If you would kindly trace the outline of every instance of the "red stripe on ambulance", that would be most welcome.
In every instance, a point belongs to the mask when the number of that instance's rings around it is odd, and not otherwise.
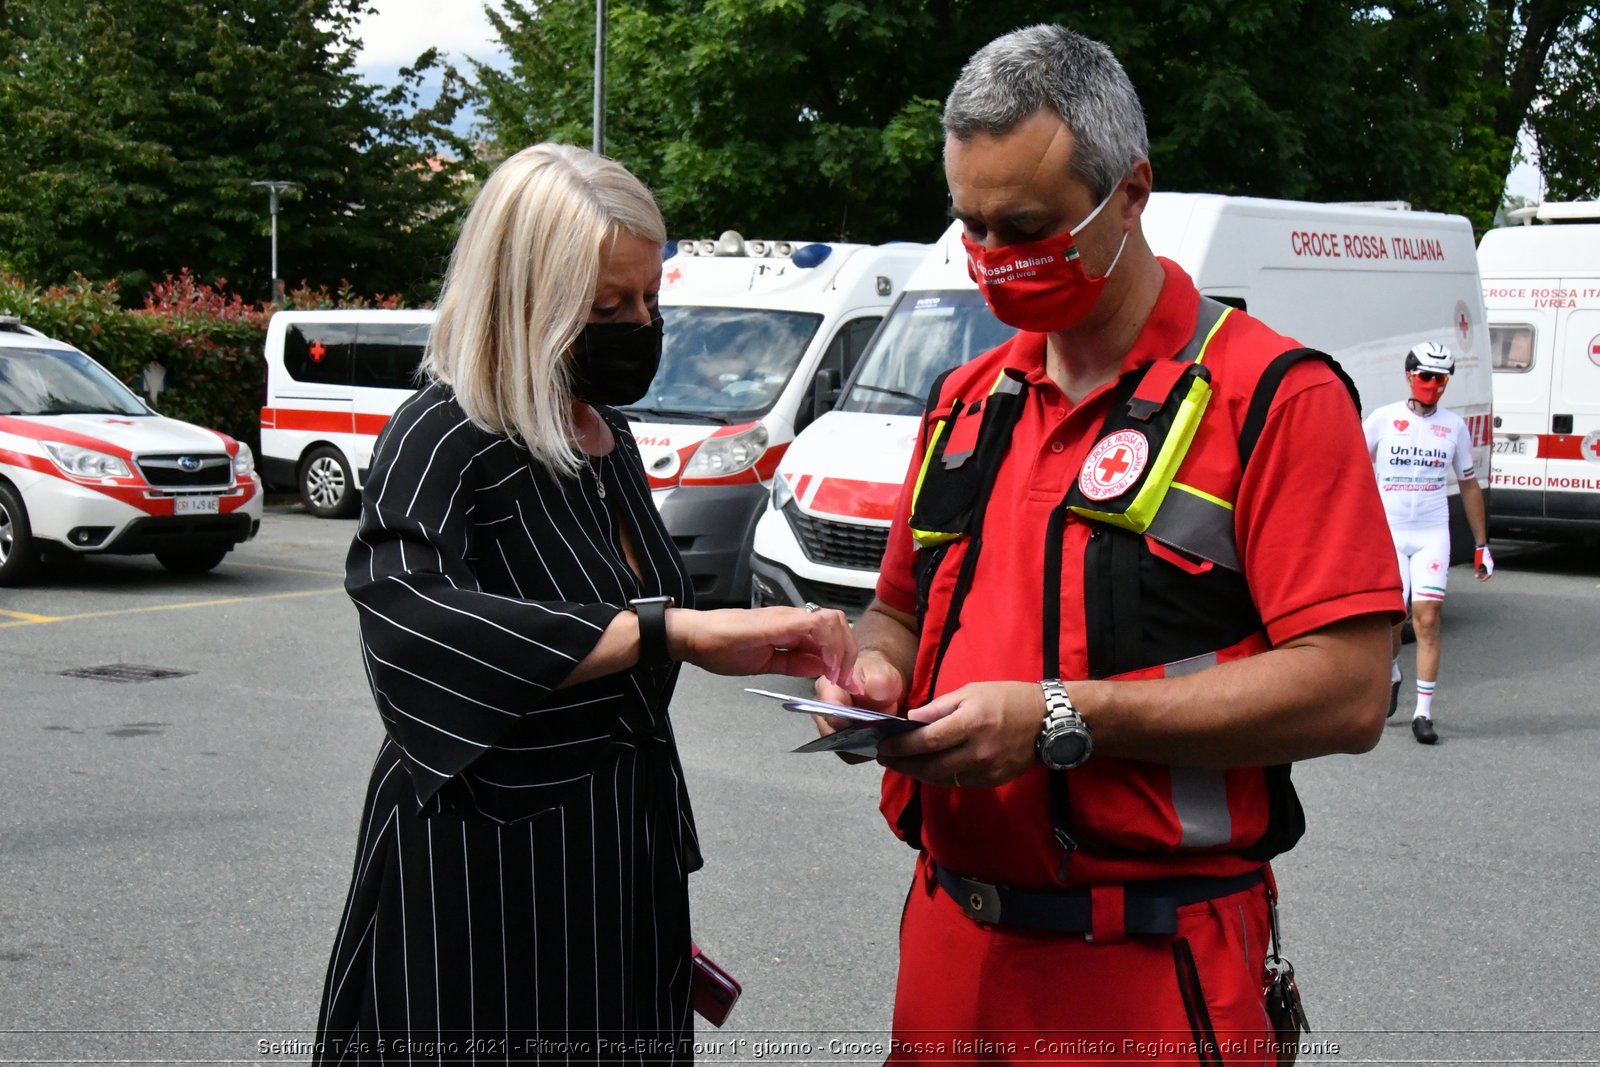
[[[901,487],[898,483],[888,483],[838,478],[822,478],[816,492],[806,504],[808,511],[848,518],[887,522],[893,519]]]

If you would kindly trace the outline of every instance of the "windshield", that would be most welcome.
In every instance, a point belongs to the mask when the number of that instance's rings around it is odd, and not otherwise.
[[[762,416],[769,410],[785,386],[823,319],[819,314],[700,306],[663,306],[664,332],[661,365],[645,397],[627,409],[634,417],[668,416],[699,417],[722,423]]]
[[[0,347],[0,415],[44,415],[89,414],[150,415],[143,403],[118,380],[87,356],[75,351],[33,349]]]
[[[837,409],[878,414],[919,415],[923,411],[928,391],[939,374],[995,347],[1012,337],[1017,331],[996,320],[980,294],[975,290],[907,291],[901,297],[874,338]]]

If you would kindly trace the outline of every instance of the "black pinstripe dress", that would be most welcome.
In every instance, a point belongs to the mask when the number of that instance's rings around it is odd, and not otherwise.
[[[378,441],[359,527],[347,561],[346,586],[357,606],[365,666],[386,731],[367,793],[349,899],[335,941],[320,1013],[318,1063],[658,1062],[690,1059],[688,874],[702,863],[666,708],[678,669],[635,669],[562,690],[556,688],[630,598],[666,594],[690,602],[690,581],[652,503],[635,442],[620,415],[606,411],[618,448],[575,478],[554,477],[508,440],[474,428],[445,386],[434,384],[404,403]],[[620,548],[619,515],[632,533],[642,576],[636,579]]]

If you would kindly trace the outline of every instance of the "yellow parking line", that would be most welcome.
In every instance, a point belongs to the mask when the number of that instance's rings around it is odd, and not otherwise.
[[[179,603],[81,613],[58,617],[46,617],[40,616],[17,621],[0,623],[0,628],[91,619],[154,612],[180,610],[227,605],[260,601],[296,598],[344,591],[342,587],[330,587],[322,589],[247,597],[243,596]]]
[[[0,608],[0,615],[27,623],[44,623],[58,621],[55,617],[5,610]]]
[[[228,565],[230,569],[239,568],[265,570],[343,578],[344,571],[321,570],[279,565],[275,565],[235,562],[231,561]]]

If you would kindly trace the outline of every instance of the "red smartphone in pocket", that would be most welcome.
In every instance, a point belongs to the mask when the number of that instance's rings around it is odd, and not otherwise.
[[[704,954],[697,944],[691,942],[692,984],[692,1009],[708,1022],[719,1028],[723,1025],[742,991],[740,983]]]

